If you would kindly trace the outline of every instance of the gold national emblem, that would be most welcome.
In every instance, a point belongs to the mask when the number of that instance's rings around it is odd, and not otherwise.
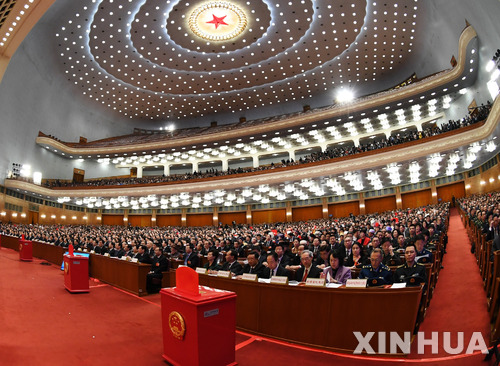
[[[183,340],[186,331],[185,324],[184,320],[181,314],[175,311],[173,311],[169,314],[168,323],[171,331],[173,335],[176,339]]]
[[[415,279],[413,278],[411,278],[410,281],[410,283],[415,283]]]
[[[69,270],[69,264],[68,262],[64,262],[64,269],[66,274],[68,274]]]
[[[24,244],[20,243],[19,248],[20,251],[22,251],[23,247],[23,245]]]

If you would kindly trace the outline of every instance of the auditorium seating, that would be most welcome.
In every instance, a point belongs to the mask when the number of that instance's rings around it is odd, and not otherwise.
[[[500,251],[498,250],[493,252],[492,244],[493,240],[487,240],[487,235],[483,230],[482,223],[479,218],[479,214],[484,211],[493,212],[498,204],[499,192],[495,192],[481,195],[476,195],[459,200],[459,209],[462,221],[467,232],[471,246],[471,251],[474,256],[478,266],[478,270],[483,280],[490,319],[491,329],[491,335],[490,340],[491,344],[495,344],[500,341]]]

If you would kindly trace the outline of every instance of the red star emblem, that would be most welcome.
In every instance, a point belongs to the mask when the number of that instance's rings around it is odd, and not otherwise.
[[[224,15],[223,17],[218,17],[213,14],[212,13],[213,18],[211,21],[207,21],[206,23],[213,24],[215,25],[215,29],[216,29],[221,25],[228,25],[228,24],[224,22],[224,18],[228,15]]]

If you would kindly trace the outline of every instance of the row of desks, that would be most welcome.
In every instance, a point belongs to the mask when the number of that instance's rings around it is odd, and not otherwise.
[[[135,263],[110,257],[103,256],[96,254],[90,254],[89,267],[89,276],[139,296],[147,295],[146,286],[146,277],[151,268],[150,264]],[[40,242],[32,241],[33,253],[34,257],[42,259],[59,266],[62,265],[63,255],[68,249],[62,247]],[[19,251],[19,238],[1,235],[1,246],[12,249]],[[165,283],[170,283],[169,278],[169,274],[166,274]]]
[[[376,332],[369,344],[377,353],[378,347],[378,332],[386,332],[387,352],[389,352],[389,334],[396,331],[402,339],[406,331],[409,339],[413,333],[418,313],[421,291],[421,287],[414,287],[397,289],[383,288],[335,288],[276,285],[272,284],[222,278],[208,275],[200,275],[199,280],[201,285],[237,293],[236,304],[236,322],[238,329],[251,333],[335,351],[352,353],[359,343],[353,332],[361,332],[364,336],[369,332]]]
[[[354,289],[350,288],[321,288],[279,285],[222,278],[206,275],[199,275],[200,285],[236,292],[237,296],[236,324],[238,329],[261,335],[341,352],[353,352],[359,343],[353,332],[360,332],[364,335],[368,332],[387,332],[396,332],[402,337],[405,332],[413,333],[418,311],[421,294],[421,288],[386,289],[382,288]],[[90,276],[140,296],[146,295],[146,276],[150,269],[150,265],[129,262],[90,253],[89,269]],[[33,255],[60,266],[63,254],[67,249],[44,243],[33,242]],[[1,246],[15,250],[19,250],[19,238],[1,235]],[[175,286],[175,271],[164,274],[163,287]],[[378,346],[378,337],[374,336],[370,344],[376,351]]]

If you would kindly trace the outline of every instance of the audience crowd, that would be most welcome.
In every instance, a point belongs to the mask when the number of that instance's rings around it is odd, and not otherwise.
[[[168,258],[185,260],[187,266],[200,261],[193,261],[193,253],[199,257],[205,256],[214,258],[214,266],[223,262],[231,262],[252,255],[255,260],[267,267],[270,254],[276,253],[278,265],[288,269],[299,270],[303,265],[302,257],[305,252],[321,271],[331,264],[330,253],[335,252],[334,257],[340,260],[342,266],[358,268],[368,264],[370,255],[376,250],[383,254],[383,263],[389,265],[399,264],[399,256],[394,253],[403,253],[407,246],[421,240],[426,248],[432,248],[433,242],[439,241],[440,235],[445,235],[449,211],[449,203],[412,209],[389,211],[382,213],[298,222],[252,225],[235,224],[216,227],[141,227],[119,226],[65,225],[26,225],[7,223],[0,223],[0,234],[20,237],[24,235],[25,239],[50,243],[64,247],[71,245],[75,248],[118,257],[124,256],[139,258],[141,262],[151,263],[156,251]],[[396,263],[390,262],[397,259]]]
[[[469,218],[471,223],[481,230],[483,234],[486,234],[486,241],[493,240],[493,252],[500,249],[500,229],[499,225],[500,219],[500,192],[492,192],[485,194],[479,194],[460,199],[456,202],[460,207],[463,213]],[[475,242],[470,251],[475,252]]]

